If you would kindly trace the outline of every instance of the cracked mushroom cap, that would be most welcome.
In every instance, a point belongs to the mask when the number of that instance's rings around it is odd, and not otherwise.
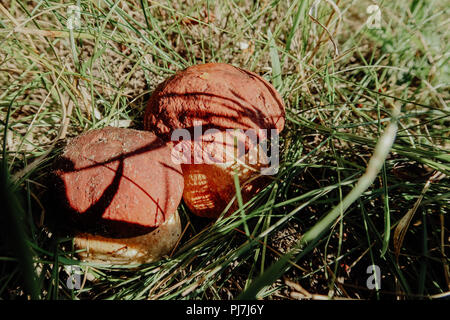
[[[74,242],[76,249],[82,250],[79,254],[81,258],[91,262],[113,264],[144,263],[157,260],[171,251],[177,242],[181,232],[181,225],[177,210],[183,191],[183,178],[180,166],[171,162],[171,149],[151,132],[120,128],[107,127],[102,129],[88,131],[70,141],[55,164],[54,173],[57,189],[65,209],[67,221],[75,230]]]
[[[205,130],[210,128],[223,129],[276,129],[281,133],[285,123],[285,111],[283,101],[280,95],[270,83],[255,73],[224,63],[208,63],[189,67],[177,73],[159,85],[151,95],[145,112],[144,123],[145,129],[156,132],[160,136],[169,139],[173,130],[181,128],[192,129],[197,124],[193,122],[201,123]]]
[[[199,126],[203,132],[213,129],[226,134],[227,129],[240,129],[247,132],[253,130],[261,141],[269,137],[271,128],[278,133],[283,130],[285,123],[285,110],[281,96],[270,83],[255,73],[225,63],[209,63],[190,67],[177,73],[159,85],[149,99],[144,120],[145,129],[155,132],[166,141],[173,140],[172,134],[178,129],[186,129],[193,138],[190,143],[172,141],[175,149],[182,143],[186,144],[194,150],[199,141],[202,148],[209,146],[208,152],[214,150],[216,158],[233,147],[228,144],[224,146],[210,141],[211,136],[218,137],[219,133],[203,134],[195,139],[195,131]],[[245,150],[244,154],[238,152],[234,162],[198,163],[181,163],[185,182],[183,199],[194,214],[211,218],[218,217],[235,194],[234,172],[238,173],[240,186],[246,186],[242,190],[244,201],[248,200],[267,183],[267,179],[254,179],[264,165],[260,162],[248,165],[248,151],[259,147],[245,142]],[[238,135],[238,141],[245,141]]]

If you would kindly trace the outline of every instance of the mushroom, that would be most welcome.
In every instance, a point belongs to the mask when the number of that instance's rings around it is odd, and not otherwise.
[[[236,193],[233,174],[237,173],[244,201],[247,201],[267,183],[267,179],[259,178],[262,168],[267,167],[268,157],[259,143],[249,142],[247,133],[252,131],[260,142],[270,138],[282,131],[285,123],[285,110],[281,96],[270,83],[255,73],[225,63],[207,63],[186,68],[166,80],[157,87],[149,99],[144,118],[144,128],[153,132],[172,145],[176,155],[190,149],[194,153],[189,157],[180,157],[192,161],[180,161],[184,177],[184,186],[183,199],[193,213],[203,217],[216,218],[221,214]],[[213,161],[200,163],[191,160],[206,152],[209,158],[222,159],[227,155],[234,154],[232,161]],[[176,141],[179,136],[187,132],[191,139]],[[230,211],[238,208],[235,200]]]
[[[171,150],[165,143],[151,132],[129,129],[108,127],[89,131],[71,140],[55,163],[53,172],[56,179],[56,189],[68,214],[63,219],[74,231],[74,245],[82,259],[93,263],[121,264],[153,262],[168,254],[174,248],[181,234],[181,224],[177,209],[182,197],[183,187],[183,178],[180,166],[171,162]]]

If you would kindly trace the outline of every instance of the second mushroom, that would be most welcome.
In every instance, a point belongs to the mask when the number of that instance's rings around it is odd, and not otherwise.
[[[175,155],[185,155],[187,150],[191,152],[190,156],[179,159],[184,177],[184,186],[183,199],[191,211],[198,216],[216,218],[221,214],[236,194],[234,175],[238,176],[244,201],[248,201],[255,193],[265,185],[265,179],[261,175],[261,169],[268,166],[267,149],[261,148],[260,141],[270,138],[271,131],[277,134],[283,130],[285,122],[285,110],[281,96],[269,82],[255,73],[225,63],[209,63],[189,67],[177,73],[159,85],[152,94],[148,103],[144,120],[144,128],[153,132],[172,145]],[[228,212],[235,210],[237,205],[235,200]],[[256,139],[249,139],[249,132],[253,132]],[[182,140],[178,138],[187,136],[191,138]]]

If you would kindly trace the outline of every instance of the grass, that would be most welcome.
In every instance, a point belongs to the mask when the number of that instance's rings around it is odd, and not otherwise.
[[[448,223],[450,158],[449,153],[449,8],[439,1],[378,1],[382,17],[379,30],[366,27],[370,1],[322,1],[311,11],[312,1],[111,1],[107,0],[60,2],[43,0],[30,2],[14,1],[0,5],[0,127],[2,134],[2,203],[6,203],[1,225],[9,234],[0,244],[0,298],[5,299],[212,299],[256,298],[261,299],[438,299],[450,296]],[[150,265],[104,267],[77,261],[70,240],[50,232],[52,206],[47,177],[53,161],[67,139],[90,129],[108,126],[142,128],[142,115],[149,95],[164,78],[187,66],[211,61],[230,63],[261,74],[275,85],[286,103],[286,126],[280,140],[280,169],[270,184],[250,201],[242,204],[237,180],[239,209],[231,216],[214,221],[194,217],[183,203],[178,207],[185,227],[182,239],[171,256]],[[82,22],[79,29],[67,29],[69,5],[79,3]],[[67,287],[71,264],[81,268],[81,288],[72,290]],[[371,265],[379,266],[382,287],[367,287]]]

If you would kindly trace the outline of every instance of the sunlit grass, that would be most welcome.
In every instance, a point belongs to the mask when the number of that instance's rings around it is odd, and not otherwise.
[[[366,27],[368,1],[336,1],[336,9],[323,1],[311,12],[312,1],[174,1],[79,1],[82,21],[80,30],[67,29],[69,3],[41,0],[29,5],[19,0],[0,5],[0,116],[5,169],[11,178],[3,186],[18,192],[20,201],[7,210],[12,216],[24,214],[23,224],[7,223],[4,227],[20,226],[26,234],[32,252],[18,251],[5,241],[0,246],[0,297],[6,300],[25,296],[46,299],[231,299],[238,297],[276,299],[323,297],[360,299],[377,298],[429,298],[445,296],[450,288],[448,260],[448,202],[450,193],[447,176],[450,172],[449,139],[449,59],[448,8],[436,1],[381,2],[381,29],[370,29]],[[179,245],[170,257],[149,265],[112,267],[98,266],[78,261],[71,249],[71,241],[49,231],[52,202],[48,200],[48,174],[53,160],[67,139],[87,130],[109,125],[142,128],[142,115],[149,95],[158,83],[175,72],[190,65],[205,62],[227,62],[259,73],[276,86],[286,103],[286,127],[282,133],[280,170],[269,185],[247,203],[242,203],[238,193],[239,208],[235,214],[213,221],[195,218],[183,203],[178,207],[186,230]],[[395,231],[401,220],[413,207],[415,211],[399,252],[394,251]],[[63,266],[78,264],[83,272],[81,290],[68,290],[66,282],[68,275]],[[397,125],[394,144],[380,147],[375,172],[369,164],[382,135]],[[366,285],[369,265],[379,265],[382,278],[380,290],[371,290]],[[30,266],[37,272],[37,280],[23,277]],[[367,169],[373,174],[361,187]]]

